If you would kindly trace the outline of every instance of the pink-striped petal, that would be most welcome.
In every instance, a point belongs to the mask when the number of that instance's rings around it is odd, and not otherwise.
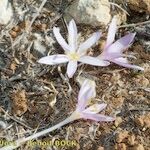
[[[95,114],[100,112],[101,111],[106,108],[107,104],[103,103],[104,104],[94,104],[91,106],[87,108],[82,112],[84,113]]]
[[[65,56],[67,55],[63,55],[59,54],[58,55],[54,55],[42,57],[42,58],[38,60],[38,64],[39,63],[50,65],[53,65],[63,63],[65,63],[69,61],[67,57]]]
[[[144,68],[140,67],[136,65],[129,64],[126,58],[118,58],[111,61],[121,66],[128,68],[136,69],[139,70],[144,71]]]
[[[67,74],[69,78],[72,78],[77,69],[77,61],[69,61],[68,65],[67,66]]]
[[[60,33],[60,29],[56,27],[53,27],[53,32],[55,37],[57,41],[66,52],[69,52],[71,49],[71,47],[67,44],[65,40]]]
[[[84,109],[88,103],[91,99],[92,98],[96,97],[95,96],[95,91],[96,93],[95,88],[95,86],[91,84],[90,83],[88,80],[85,80],[82,85],[78,95],[78,99],[77,110],[80,111],[84,110]]]
[[[105,49],[112,44],[115,38],[115,35],[117,31],[117,21],[116,17],[113,17],[113,18],[110,24],[108,31],[107,41],[106,42]]]
[[[125,49],[129,47],[131,43],[132,43],[135,36],[135,33],[129,33],[129,34],[121,38],[111,45],[106,49],[104,50],[108,52],[106,53],[111,53],[109,54],[114,53],[122,53]]]
[[[98,58],[98,57],[84,56],[82,57],[80,57],[79,61],[85,64],[89,64],[95,66],[108,66],[110,63],[108,61],[104,61],[104,60]]]
[[[107,122],[114,121],[115,119],[115,118],[104,115],[98,114],[94,114],[82,113],[82,117],[86,119],[95,120],[93,121]]]
[[[78,49],[78,53],[81,55],[84,55],[90,47],[96,43],[99,39],[101,35],[101,33],[100,32],[97,32],[93,33],[93,35],[80,45]]]
[[[78,37],[77,32],[77,27],[74,20],[73,19],[69,22],[68,31],[69,37],[68,35],[69,46],[71,47],[71,51],[75,52],[77,48],[77,35]]]

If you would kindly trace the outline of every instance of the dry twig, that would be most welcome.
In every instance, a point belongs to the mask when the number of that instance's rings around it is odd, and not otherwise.
[[[119,28],[123,28],[132,27],[143,25],[148,24],[150,24],[150,20],[146,21],[137,23],[128,24],[126,25],[119,26]]]

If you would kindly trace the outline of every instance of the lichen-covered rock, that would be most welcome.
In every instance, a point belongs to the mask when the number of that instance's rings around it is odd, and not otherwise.
[[[81,23],[88,24],[94,26],[108,25],[111,19],[110,10],[110,5],[108,0],[77,0],[66,10],[66,14],[65,16],[67,20],[71,20],[69,19],[73,18],[75,19],[77,23]]]
[[[7,1],[9,0],[0,0],[0,24],[7,24],[11,19],[13,15],[13,12],[11,4]]]

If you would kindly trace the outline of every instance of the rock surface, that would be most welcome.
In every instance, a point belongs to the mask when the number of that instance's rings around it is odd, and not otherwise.
[[[7,24],[11,19],[13,15],[13,12],[11,4],[7,1],[9,0],[1,0],[0,3],[0,24]]]
[[[69,20],[72,18],[73,18],[79,23],[89,24],[93,26],[107,25],[110,21],[111,20],[110,9],[110,5],[108,1],[108,0],[77,0],[66,10],[66,19]]]

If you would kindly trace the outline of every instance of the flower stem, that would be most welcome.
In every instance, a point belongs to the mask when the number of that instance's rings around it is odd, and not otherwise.
[[[61,122],[49,128],[42,131],[36,133],[27,137],[19,139],[13,142],[12,143],[12,144],[5,146],[1,148],[0,149],[1,150],[11,150],[15,149],[19,147],[26,142],[30,140],[32,140],[44,135],[57,129],[77,119],[78,119],[75,114],[76,113],[71,113],[73,114]]]

